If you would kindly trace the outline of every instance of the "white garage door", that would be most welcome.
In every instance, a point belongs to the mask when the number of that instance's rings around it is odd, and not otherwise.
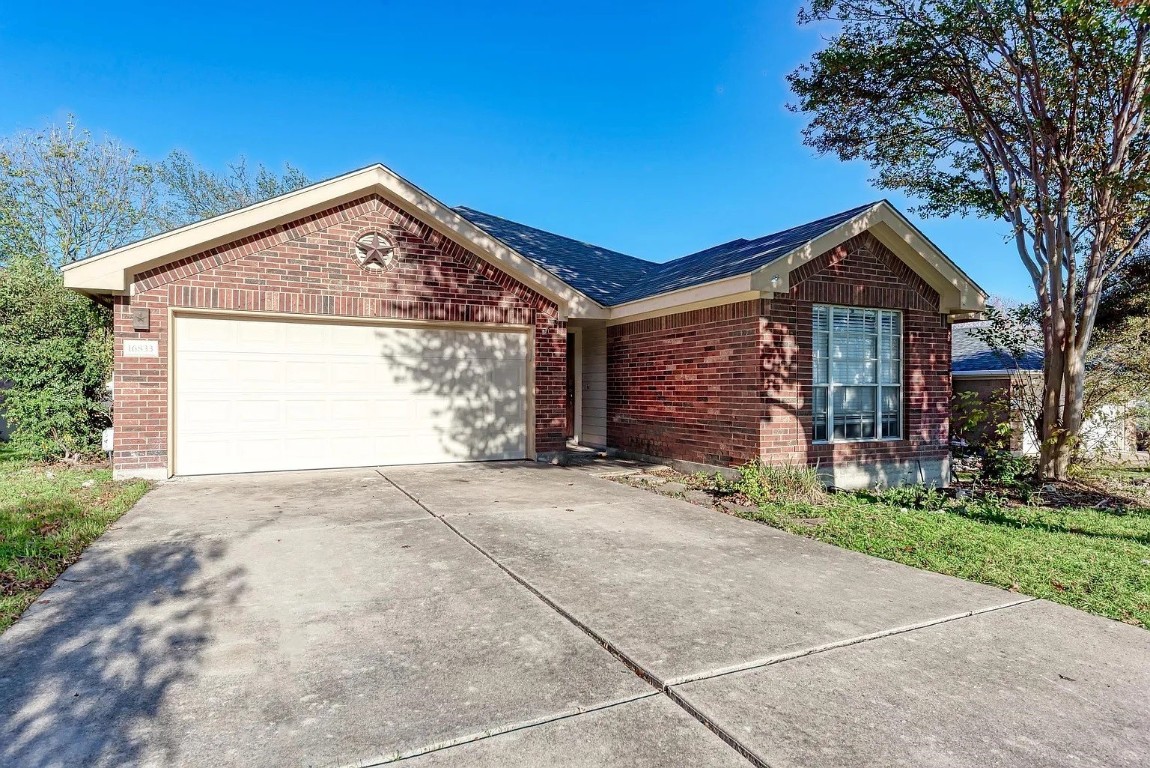
[[[527,334],[512,332],[180,316],[176,318],[174,332],[174,472],[182,475],[522,458],[526,455],[526,404]]]

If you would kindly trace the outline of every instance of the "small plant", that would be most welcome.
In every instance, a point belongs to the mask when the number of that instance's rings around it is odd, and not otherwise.
[[[726,496],[736,492],[735,485],[720,472],[716,472],[711,475],[699,471],[690,476],[689,483],[691,487],[708,492],[715,496]]]
[[[982,458],[981,480],[986,483],[1013,488],[1021,488],[1029,485],[1029,480],[1035,476],[1035,463],[1031,458],[1013,453],[1007,450],[986,450]]]
[[[826,492],[815,468],[802,465],[777,465],[767,464],[757,459],[740,468],[740,478],[734,483],[734,489],[756,504],[775,502],[801,502],[811,504],[818,504],[826,498]]]
[[[955,437],[952,444],[956,458],[977,457],[979,464],[979,480],[983,483],[1023,491],[1029,487],[1029,482],[1036,472],[1035,462],[1028,457],[1017,455],[1011,450],[1016,431],[1011,422],[1011,408],[1008,393],[1004,390],[997,390],[985,399],[973,391],[957,393],[952,404],[952,425]]]
[[[947,501],[946,494],[935,488],[922,485],[898,485],[875,493],[874,499],[895,507],[910,509],[935,511],[943,508]]]

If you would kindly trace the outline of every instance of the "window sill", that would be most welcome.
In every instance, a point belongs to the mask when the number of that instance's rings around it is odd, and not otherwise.
[[[811,442],[815,445],[855,444],[864,443],[892,443],[905,441],[902,437],[889,437],[887,438],[846,438],[826,440],[814,440]]]

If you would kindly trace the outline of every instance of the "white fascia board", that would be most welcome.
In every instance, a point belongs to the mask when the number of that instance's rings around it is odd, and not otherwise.
[[[209,249],[372,193],[376,193],[557,303],[565,314],[605,319],[607,312],[602,306],[469,222],[454,211],[382,165],[378,164],[228,213],[155,236],[66,266],[63,271],[65,286],[88,293],[125,293],[136,273]]]
[[[743,275],[685,288],[609,307],[609,322],[614,324],[639,315],[650,316],[686,311],[687,306],[727,298],[733,301],[744,300],[752,292],[759,293],[753,285],[752,275],[748,273]]]
[[[790,284],[789,276],[792,271],[852,238],[869,231],[934,288],[939,291],[941,302],[940,310],[945,313],[982,312],[988,295],[955,264],[887,202],[882,201],[817,238],[804,244],[756,271],[758,285],[773,279],[772,288],[780,293],[789,290]]]
[[[1042,369],[1016,369],[1012,370],[992,369],[983,370],[952,372],[952,378],[1011,378],[1017,375],[1033,375],[1042,373]]]
[[[615,324],[637,316],[647,317],[687,310],[686,305],[713,304],[725,297],[732,301],[743,300],[754,293],[764,298],[787,293],[790,289],[792,271],[852,238],[869,231],[940,293],[940,310],[959,320],[973,319],[985,310],[987,294],[947,257],[888,203],[882,201],[817,238],[808,242],[753,272],[610,307],[609,324]]]

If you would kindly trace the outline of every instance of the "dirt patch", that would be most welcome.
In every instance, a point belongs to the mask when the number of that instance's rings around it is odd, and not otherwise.
[[[671,498],[718,510],[727,513],[735,514],[735,508],[753,509],[755,505],[747,499],[723,483],[717,482],[714,478],[700,475],[688,475],[666,467],[656,467],[649,470],[630,475],[609,477],[612,481],[642,489]]]

